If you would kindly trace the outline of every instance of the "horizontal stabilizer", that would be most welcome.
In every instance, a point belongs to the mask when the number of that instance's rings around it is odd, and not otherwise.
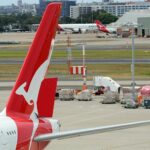
[[[53,112],[54,104],[55,96],[57,84],[57,78],[50,78],[48,79],[44,79],[42,82],[38,97],[37,105],[38,111],[38,116],[41,117],[51,117],[53,116]]]

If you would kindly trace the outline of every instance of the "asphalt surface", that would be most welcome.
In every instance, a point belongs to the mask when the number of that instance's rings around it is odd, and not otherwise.
[[[55,43],[54,50],[64,50],[64,46],[66,48],[68,44],[67,42],[68,38],[69,35],[70,39],[70,44],[72,48],[72,49],[81,50],[82,48],[82,46],[80,45],[84,44],[86,50],[99,50],[120,49],[126,49],[131,50],[132,41],[130,37],[128,38],[123,38],[117,37],[119,38],[113,38],[109,36],[107,36],[104,38],[97,38],[99,34],[100,35],[103,33],[97,33],[77,34],[67,34],[61,33],[63,34],[57,34],[56,37]],[[3,44],[0,44],[0,48],[1,46],[2,48],[7,46],[7,44],[4,44],[5,43],[12,43],[12,44],[8,44],[9,47],[20,46],[19,44],[13,45],[14,42],[15,43],[21,43],[22,46],[28,45],[28,47],[31,43],[34,37],[35,33],[26,33],[20,32],[22,33],[0,33],[0,43],[3,43]],[[135,49],[144,49],[149,50],[150,48],[149,43],[149,39],[147,38],[135,38]]]
[[[83,81],[78,80],[74,81],[70,81],[66,80],[67,81],[58,81],[58,89],[61,88],[73,88],[73,89],[77,88],[81,88],[82,86]],[[13,87],[15,83],[16,82],[2,82],[1,80],[0,85],[0,91],[11,90]],[[117,80],[115,81],[123,87],[131,87],[131,80]],[[136,86],[150,85],[150,80],[136,80],[135,83],[136,81]],[[93,81],[87,81],[87,84],[88,88],[93,89]]]
[[[86,128],[116,124],[131,122],[135,121],[148,120],[150,119],[150,114],[149,110],[143,108],[133,109],[127,109],[123,108],[120,104],[112,104],[108,105],[99,103],[102,99],[102,97],[93,97],[93,101],[79,101],[75,100],[73,101],[64,101],[56,100],[55,105],[54,114],[54,118],[59,119],[62,125],[61,129],[62,131]],[[50,143],[45,150],[149,150],[150,146],[150,136],[149,132],[150,130],[150,126],[141,126],[143,127],[138,127],[130,129],[121,130],[99,134],[85,136],[83,137],[78,137],[69,139],[55,140]],[[10,93],[10,91],[0,91],[1,99],[0,111],[3,109]]]
[[[141,108],[135,109],[125,109],[119,104],[104,105],[100,103],[103,97],[93,97],[93,101],[87,101],[89,102],[73,100],[75,101],[64,101],[56,100],[54,112],[54,118],[59,119],[62,125],[61,129],[62,131],[78,129],[84,128],[88,128],[100,126],[116,124],[131,122],[135,121],[148,120],[150,119],[150,113],[148,109]],[[81,137],[63,140],[55,140],[50,143],[46,149],[47,150],[150,150],[150,126],[144,126],[135,128],[117,131]],[[91,34],[81,35],[72,35],[72,45],[76,45],[80,43],[84,43],[87,45],[94,45],[95,49],[108,49],[114,48],[118,49],[120,48],[131,49],[131,39],[100,39],[102,38],[97,39],[95,35]],[[24,43],[29,43],[33,40],[34,33],[6,33],[0,35],[0,41],[12,41]],[[12,88],[15,82],[0,82],[0,101],[0,110],[4,110],[3,109],[10,94],[10,90],[6,88]],[[135,43],[138,47],[137,49],[143,48],[144,49],[149,49],[149,39],[136,39]],[[70,86],[79,86],[81,83],[81,81],[67,81],[59,81],[59,86],[69,87]],[[57,35],[56,40],[56,44],[59,45],[62,41],[65,43],[68,35]],[[137,85],[150,84],[150,81],[137,81]],[[132,81],[122,81],[121,85],[130,85]],[[91,86],[92,81],[87,83]],[[125,60],[125,64],[126,63],[131,60]],[[20,61],[15,63],[22,63],[22,61],[18,60]],[[149,63],[148,59],[147,61],[142,63]],[[100,61],[96,59],[97,63]],[[89,49],[93,48],[89,46]],[[1,63],[6,63],[5,61]]]
[[[149,119],[149,110],[144,109],[142,108],[131,110],[124,109],[120,104],[110,105],[104,105],[100,104],[100,98],[96,98],[91,102],[81,102],[77,101],[65,102],[56,101],[55,110],[54,114],[55,118],[59,118],[62,123],[62,130],[69,130],[85,128],[101,126],[129,122]],[[52,149],[57,150],[63,149],[68,150],[149,150],[150,144],[149,140],[150,136],[149,134],[150,126],[141,127],[119,131],[109,132],[101,134],[93,135],[82,137],[78,137],[76,138],[52,141],[52,143],[45,149],[48,150]]]

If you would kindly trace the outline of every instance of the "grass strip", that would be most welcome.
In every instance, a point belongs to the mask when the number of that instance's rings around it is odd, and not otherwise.
[[[87,50],[86,52],[86,56],[84,56],[88,59],[95,59],[93,58],[100,59],[126,59],[126,58],[130,59],[132,55],[131,52],[132,54],[131,50]],[[27,50],[0,50],[0,58],[24,58],[26,56]],[[146,59],[150,58],[150,51],[148,50],[135,50],[135,58],[142,59]],[[67,58],[67,51],[65,50],[55,50],[52,55],[52,58],[55,59],[63,58]],[[82,51],[80,50],[73,50],[72,53],[72,58],[82,58]]]
[[[128,64],[98,64],[96,65],[91,64],[87,65],[88,68],[87,73],[88,79],[92,79],[92,77],[97,75],[104,76],[109,76],[115,79],[131,79],[131,72],[130,65]],[[82,76],[80,75],[69,75],[68,68],[68,67],[69,66],[61,64],[63,65],[51,64],[48,70],[47,76],[50,77],[56,77],[69,79],[73,79],[77,78],[82,79]],[[1,81],[8,80],[16,80],[16,78],[20,70],[21,66],[22,65],[17,65],[15,64],[11,65],[6,65],[0,64],[0,79]],[[150,64],[136,64],[135,67],[135,78],[138,79],[149,79],[150,77]]]

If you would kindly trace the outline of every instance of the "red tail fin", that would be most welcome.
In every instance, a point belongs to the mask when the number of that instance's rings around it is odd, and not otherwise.
[[[21,70],[15,85],[10,96],[6,109],[6,113],[8,116],[11,115],[13,116],[14,114],[23,116],[29,118],[30,114],[34,112],[38,114],[38,108],[37,103],[38,97],[42,82],[44,79],[50,60],[53,48],[54,40],[55,35],[58,22],[58,20],[60,13],[61,4],[59,3],[51,3],[53,4],[49,4],[44,14],[37,32],[31,47],[24,62],[23,66]]]
[[[103,25],[102,24],[99,20],[95,20],[95,22],[97,25],[99,24]]]
[[[99,30],[106,33],[110,33],[109,32],[105,26],[98,20],[95,21],[95,22]]]
[[[58,23],[57,30],[60,31],[64,31],[64,30]]]

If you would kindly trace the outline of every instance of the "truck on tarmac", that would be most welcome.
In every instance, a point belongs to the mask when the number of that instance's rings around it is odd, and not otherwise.
[[[109,104],[107,103],[111,104],[109,103],[114,103],[118,102],[122,99],[123,95],[122,89],[120,85],[115,81],[111,78],[110,77],[98,76],[94,76],[93,79],[94,93],[95,95],[99,95],[103,94],[104,96],[102,103]]]
[[[103,89],[105,89],[109,87],[110,89],[110,91],[115,92],[116,92],[120,93],[121,87],[118,83],[111,78],[110,77],[98,76],[94,76],[93,78],[93,82],[94,90]]]

